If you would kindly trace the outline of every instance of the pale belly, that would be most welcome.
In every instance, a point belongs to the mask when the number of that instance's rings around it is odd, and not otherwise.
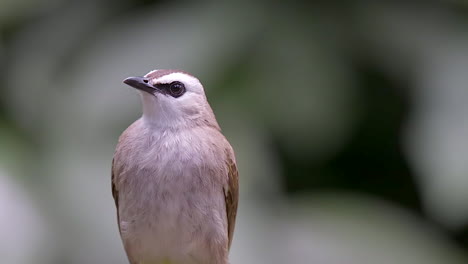
[[[192,188],[198,184],[190,177],[175,179],[157,180],[149,176],[147,180],[139,181],[141,185],[127,186],[130,188],[123,188],[119,194],[119,209],[121,234],[129,258],[136,263],[153,263],[190,264],[201,263],[205,264],[212,263],[223,263],[220,259],[226,258],[225,246],[227,241],[224,199],[222,192],[211,192],[198,188]]]

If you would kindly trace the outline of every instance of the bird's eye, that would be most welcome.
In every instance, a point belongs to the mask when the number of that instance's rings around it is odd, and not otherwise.
[[[184,94],[185,90],[185,87],[183,83],[175,81],[176,82],[172,82],[169,87],[169,91],[171,95],[172,96],[177,98]]]

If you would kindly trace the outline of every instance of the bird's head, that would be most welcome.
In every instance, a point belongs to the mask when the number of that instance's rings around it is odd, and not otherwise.
[[[130,77],[124,80],[124,83],[138,90],[141,94],[143,107],[143,116],[144,120],[159,127],[173,128],[188,127],[200,125],[207,125],[219,128],[211,108],[208,103],[205,95],[203,86],[197,78],[188,73],[178,70],[154,70],[141,77]]]

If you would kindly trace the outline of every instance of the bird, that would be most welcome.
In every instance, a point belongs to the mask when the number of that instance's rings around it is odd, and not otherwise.
[[[206,97],[203,86],[199,80],[191,74],[181,70],[162,69],[151,71],[143,76],[125,78],[123,82],[139,92],[142,103],[142,115],[120,135],[112,161],[112,194],[115,201],[119,233],[130,264],[229,264],[228,256],[232,241],[237,213],[239,190],[237,165],[233,148],[223,134]]]

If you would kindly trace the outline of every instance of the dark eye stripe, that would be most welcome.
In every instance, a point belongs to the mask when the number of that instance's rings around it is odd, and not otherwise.
[[[166,92],[169,89],[170,85],[171,84],[165,83],[159,83],[155,85],[153,85],[157,88],[161,90]]]
[[[178,81],[173,81],[175,82],[167,83],[158,83],[153,86],[158,89],[160,93],[164,94],[165,95],[169,95],[176,98],[182,96],[185,92],[186,90],[184,84]],[[174,85],[179,85],[182,87],[182,91],[181,92],[177,94],[173,94],[170,87]]]

